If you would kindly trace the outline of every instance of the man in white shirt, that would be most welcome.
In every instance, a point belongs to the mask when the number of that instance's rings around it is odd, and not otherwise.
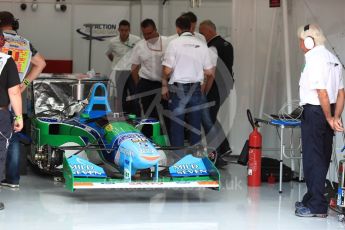
[[[192,32],[195,37],[201,41],[206,43],[206,39],[205,39],[204,35],[203,35],[200,33],[196,31],[197,21],[197,17],[193,12],[189,11],[189,12],[184,13],[180,16],[184,16],[190,19],[191,23],[191,27],[190,31]]]
[[[199,32],[195,31],[196,29],[197,21],[197,17],[193,12],[189,11],[190,12],[182,13],[181,16],[182,16],[188,17],[191,22],[191,28],[190,32],[199,40],[205,43],[206,43],[206,39],[205,39],[204,35],[200,34]],[[175,34],[168,37],[169,42],[179,37],[179,35],[177,34]]]
[[[115,92],[110,92],[115,95],[115,110],[121,110],[125,112],[132,113],[139,115],[140,112],[137,100],[131,100],[127,101],[127,96],[135,94],[135,86],[133,81],[130,75],[131,65],[129,60],[130,58],[131,52],[136,43],[140,40],[140,37],[130,34],[130,24],[127,20],[123,20],[119,22],[119,27],[118,29],[119,35],[111,39],[106,54],[109,59],[112,63],[112,72],[110,78],[114,82],[115,86]],[[122,101],[122,108],[120,108],[119,102]]]
[[[200,106],[202,101],[202,84],[205,75],[209,78],[212,74],[212,70],[213,66],[211,62],[208,49],[205,43],[199,41],[190,31],[191,25],[190,18],[181,15],[176,21],[176,30],[179,35],[179,37],[170,42],[164,56],[163,63],[162,96],[165,100],[169,100],[169,110],[171,111],[170,134],[170,144],[173,146],[184,146],[184,125],[190,130],[190,144],[193,145],[200,143],[201,139],[200,131],[201,127],[201,110]],[[188,114],[188,123],[185,123],[185,114]]]
[[[344,106],[344,98],[345,96],[342,75],[342,66],[338,59],[324,47],[325,38],[319,26],[314,24],[309,24],[298,29],[298,36],[300,40],[300,47],[305,54],[305,65],[300,77],[300,104],[303,108],[301,128],[303,152],[303,164],[304,176],[306,183],[308,189],[301,202],[295,202],[295,215],[302,217],[327,217],[328,204],[324,195],[325,191],[325,183],[332,153],[332,148],[334,131],[343,131],[341,116]]]
[[[141,28],[144,39],[138,42],[133,51],[131,58],[132,67],[131,71],[132,77],[137,87],[137,97],[141,97],[140,98],[144,113],[144,117],[150,117],[159,119],[157,111],[157,107],[160,107],[161,103],[161,96],[160,92],[162,75],[162,64],[161,66],[162,57],[167,45],[167,38],[163,36],[160,36],[152,19],[146,19],[141,22]],[[163,102],[163,108],[167,107],[166,102]]]

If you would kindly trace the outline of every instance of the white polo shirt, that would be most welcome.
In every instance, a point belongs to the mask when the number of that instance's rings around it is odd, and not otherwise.
[[[299,84],[300,88],[300,105],[310,104],[315,105],[320,105],[320,103],[317,92],[317,89],[326,89],[328,94],[329,100],[331,104],[336,103],[337,96],[338,90],[344,88],[343,84],[342,71],[342,67],[338,59],[330,52],[323,46],[318,46],[305,53],[305,59],[306,63],[301,76]]]
[[[108,50],[107,48],[106,53],[107,55],[112,54],[114,58],[113,57],[112,65],[112,69],[119,70],[129,70],[131,69],[131,65],[130,61],[131,51],[137,42],[141,40],[141,38],[137,36],[130,34],[127,40],[127,41],[123,42],[121,41],[119,36],[117,36],[111,39],[109,43]]]
[[[206,44],[207,42],[205,37],[201,34],[197,32],[194,32],[193,35],[199,40],[205,43]],[[169,42],[179,37],[179,35],[177,34],[175,34],[168,37],[168,42]]]
[[[174,69],[170,77],[169,84],[178,83],[190,83],[203,82],[204,76],[204,70],[210,70],[213,66],[210,57],[210,51],[205,43],[202,42],[196,38],[190,32],[186,32],[181,34],[181,36],[175,39],[169,43],[167,50],[164,56],[162,65]]]
[[[139,72],[139,77],[142,78],[153,81],[161,81],[162,75],[162,58],[167,46],[168,41],[166,36],[159,36],[154,43],[147,41],[143,39],[137,43],[133,50],[131,57],[131,64],[137,65],[141,65]]]
[[[212,66],[215,67],[217,66],[218,54],[217,49],[213,46],[212,46],[208,48],[209,50],[210,57]]]

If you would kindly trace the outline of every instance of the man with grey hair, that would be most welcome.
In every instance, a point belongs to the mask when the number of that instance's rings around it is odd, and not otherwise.
[[[332,148],[334,131],[343,131],[341,116],[344,106],[344,98],[345,96],[342,75],[342,66],[338,59],[324,47],[325,38],[322,31],[318,25],[313,24],[309,24],[298,29],[298,37],[300,40],[300,47],[305,56],[305,65],[302,71],[299,83],[300,89],[300,105],[303,106],[303,112],[301,120],[301,129],[303,152],[303,164],[304,176],[307,187],[307,192],[304,196],[301,202],[295,202],[295,215],[302,217],[327,217],[328,203],[324,195],[325,191],[325,183],[332,153]]]
[[[233,47],[230,42],[227,41],[217,34],[216,27],[214,23],[210,20],[206,20],[201,22],[199,26],[199,31],[206,39],[208,47],[218,56],[215,72],[214,80],[213,78],[207,79],[205,90],[208,102],[215,102],[214,106],[210,107],[209,111],[211,116],[212,124],[209,123],[205,117],[205,114],[203,114],[202,123],[205,131],[210,130],[210,126],[214,126],[219,132],[219,136],[218,140],[222,141],[217,150],[219,155],[217,159],[216,166],[223,166],[228,163],[222,158],[232,152],[228,141],[224,131],[222,127],[218,122],[217,117],[219,110],[221,106],[229,95],[231,90],[233,86],[233,71],[232,71],[234,56],[233,51]]]

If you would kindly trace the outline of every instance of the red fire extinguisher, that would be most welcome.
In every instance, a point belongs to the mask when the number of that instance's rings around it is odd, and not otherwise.
[[[254,124],[250,110],[247,110],[248,119],[251,124],[253,128],[253,130],[249,136],[249,141],[248,172],[248,186],[260,186],[261,184],[261,166],[262,144],[262,137],[258,130],[257,131],[257,126]]]

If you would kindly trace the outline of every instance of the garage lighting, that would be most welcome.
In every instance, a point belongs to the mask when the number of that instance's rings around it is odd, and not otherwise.
[[[201,1],[203,0],[190,0],[190,4],[191,8],[200,7],[201,5]]]
[[[32,11],[36,11],[38,8],[37,0],[33,0],[32,5],[31,3],[31,7]]]

